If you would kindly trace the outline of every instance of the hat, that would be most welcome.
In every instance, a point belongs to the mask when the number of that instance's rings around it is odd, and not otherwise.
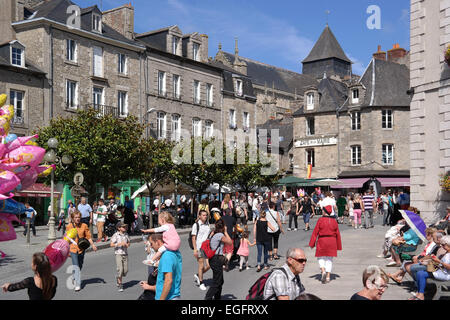
[[[128,228],[128,225],[122,222],[118,222],[117,227],[116,225],[117,229],[121,227]]]

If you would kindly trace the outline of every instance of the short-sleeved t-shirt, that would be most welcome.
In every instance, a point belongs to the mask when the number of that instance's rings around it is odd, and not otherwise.
[[[198,222],[193,224],[192,229],[191,236],[196,236],[196,243],[197,249],[200,249],[202,244],[208,237],[210,233],[210,228],[209,224],[205,224],[201,221],[199,220]],[[197,224],[199,229],[197,235]]]
[[[230,237],[231,239],[232,237],[233,232],[233,228],[236,224],[236,220],[235,217],[227,215],[224,215],[222,218],[224,221],[227,228],[227,232]]]
[[[166,250],[162,255],[159,262],[158,273],[156,284],[156,291],[155,300],[159,300],[161,296],[163,290],[165,273],[172,273],[172,286],[166,299],[167,300],[171,300],[176,297],[180,297],[180,291],[182,271],[182,257],[179,251],[172,251]]]
[[[445,281],[449,281],[450,279],[450,270],[443,268],[433,272],[433,274],[434,278],[438,280]],[[450,264],[450,253],[447,253],[441,260],[442,262],[446,264]]]
[[[349,299],[352,300],[371,300],[367,298],[360,295],[356,293]]]
[[[88,204],[83,205],[83,204],[80,203],[77,208],[78,210],[81,214],[81,218],[89,218],[90,216],[90,212],[92,212],[92,209],[90,205]]]
[[[279,230],[279,226],[277,220],[278,213],[277,211],[269,210],[266,214],[266,218],[268,222],[275,230],[273,232],[268,226],[267,228],[267,232],[270,233],[275,233]]]
[[[368,195],[364,195],[363,198],[364,206],[365,210],[373,210],[373,206],[374,196],[369,194]]]
[[[107,211],[107,207],[104,205],[100,206],[98,206],[97,211],[102,213],[103,214],[98,214],[97,218],[97,222],[105,222],[106,218]]]
[[[282,207],[283,201],[280,199],[276,201],[276,211],[281,211],[282,209]]]

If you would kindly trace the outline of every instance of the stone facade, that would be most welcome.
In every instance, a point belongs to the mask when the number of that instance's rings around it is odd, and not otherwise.
[[[446,0],[439,1],[429,0],[411,0],[411,57],[410,61],[411,77],[411,87],[414,91],[411,105],[410,122],[411,129],[410,133],[411,145],[410,159],[411,163],[411,204],[420,209],[425,221],[429,223],[436,221],[440,217],[445,216],[446,208],[450,203],[450,195],[441,190],[439,183],[440,175],[450,172],[450,70],[444,60],[444,53],[450,41],[450,1]]]

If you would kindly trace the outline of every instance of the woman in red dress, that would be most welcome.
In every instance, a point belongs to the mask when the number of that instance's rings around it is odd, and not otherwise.
[[[321,279],[322,283],[326,283],[330,282],[330,276],[331,274],[333,257],[337,257],[337,250],[342,250],[341,238],[337,222],[335,218],[328,215],[331,213],[331,206],[327,206],[323,208],[323,216],[318,221],[312,234],[309,244],[311,248],[315,248],[317,240],[316,254],[315,255],[318,259],[320,268],[322,272],[322,276]]]

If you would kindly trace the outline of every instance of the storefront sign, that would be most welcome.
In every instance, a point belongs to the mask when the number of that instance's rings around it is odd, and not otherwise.
[[[336,145],[337,143],[337,137],[333,136],[335,137],[326,137],[303,139],[299,139],[295,141],[295,147],[298,148],[313,147],[317,146]]]

